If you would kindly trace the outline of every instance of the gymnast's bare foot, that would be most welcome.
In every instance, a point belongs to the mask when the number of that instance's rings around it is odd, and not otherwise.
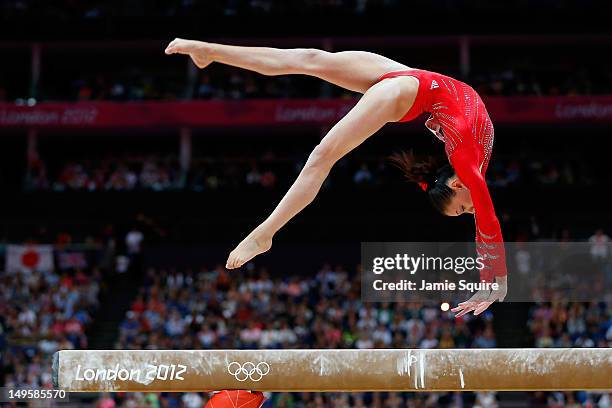
[[[165,53],[168,55],[173,54],[177,54],[189,55],[197,67],[202,69],[209,65],[214,61],[209,50],[209,44],[199,41],[176,38],[166,46]]]
[[[229,255],[226,265],[226,269],[234,269],[240,267],[253,258],[258,255],[269,250],[272,244],[272,236],[267,235],[256,229],[248,235]]]

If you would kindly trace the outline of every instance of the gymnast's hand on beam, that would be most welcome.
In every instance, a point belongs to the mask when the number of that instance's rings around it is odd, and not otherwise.
[[[178,54],[189,55],[192,60],[197,67],[202,69],[209,65],[214,61],[209,51],[206,43],[198,41],[177,38],[168,44],[165,50],[165,54],[169,55],[174,54]]]
[[[507,293],[507,276],[502,277],[496,277],[496,282],[498,285],[498,289],[490,291],[486,290],[481,290],[477,292],[467,301],[459,303],[457,307],[454,308],[450,311],[457,313],[456,318],[460,317],[474,310],[474,315],[478,315],[487,309],[493,303],[498,300],[502,303]]]

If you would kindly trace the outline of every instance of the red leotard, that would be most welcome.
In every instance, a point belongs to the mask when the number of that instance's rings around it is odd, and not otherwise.
[[[494,276],[503,276],[507,274],[504,248],[501,230],[484,176],[491,156],[494,137],[494,129],[484,104],[475,90],[461,81],[433,72],[415,69],[391,72],[382,76],[379,80],[401,76],[413,76],[419,80],[418,92],[413,105],[400,122],[413,120],[424,112],[431,114],[425,125],[445,144],[445,150],[451,164],[459,178],[470,191],[474,207],[476,227],[476,241],[478,254],[485,259],[484,267],[481,271],[481,279],[491,282]]]
[[[213,394],[204,408],[234,408],[238,407],[243,408],[259,408],[262,406],[266,399],[261,392],[242,390],[222,390]]]

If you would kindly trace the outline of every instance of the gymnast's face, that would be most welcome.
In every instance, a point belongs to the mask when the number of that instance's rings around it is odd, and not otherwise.
[[[449,203],[446,208],[445,215],[450,216],[458,216],[464,214],[474,214],[474,208],[470,192],[457,176],[453,176],[448,180],[447,185],[453,190],[454,194],[451,198]]]

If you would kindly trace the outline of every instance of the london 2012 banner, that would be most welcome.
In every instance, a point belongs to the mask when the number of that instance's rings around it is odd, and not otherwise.
[[[335,123],[355,105],[356,99],[297,99],[289,100],[198,101],[106,102],[52,103],[38,103],[30,106],[0,102],[0,128],[54,128],[170,127],[247,126],[294,125],[327,125]],[[484,98],[488,111],[495,123],[540,123],[603,122],[612,121],[612,96],[529,97],[492,97]]]

